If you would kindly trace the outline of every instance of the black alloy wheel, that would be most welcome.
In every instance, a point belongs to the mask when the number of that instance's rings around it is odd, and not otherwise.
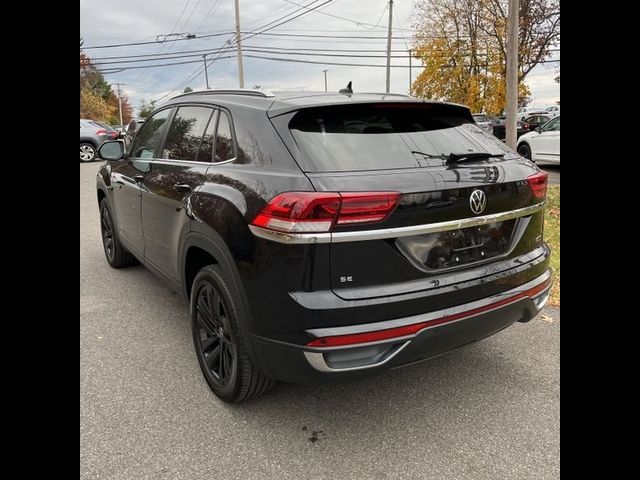
[[[193,281],[191,292],[192,334],[198,362],[208,386],[223,401],[237,403],[259,396],[272,388],[276,383],[273,379],[266,377],[252,361],[248,352],[248,340],[241,328],[240,322],[245,320],[242,316],[240,287],[235,283],[232,276],[224,272],[220,265],[207,265],[202,268]]]
[[[211,283],[205,283],[198,289],[196,302],[197,336],[199,350],[198,353],[202,358],[214,383],[220,387],[226,387],[236,375],[237,367],[237,348],[229,321],[228,309],[221,295]]]

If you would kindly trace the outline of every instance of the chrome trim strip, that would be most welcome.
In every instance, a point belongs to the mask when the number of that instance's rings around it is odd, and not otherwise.
[[[403,350],[413,339],[427,330],[439,327],[444,324],[428,326],[411,335],[378,341],[352,345],[333,347],[308,347],[303,353],[306,359],[313,368],[320,372],[331,373],[343,372],[367,369],[382,366],[391,360]],[[444,316],[461,312],[499,301],[500,297],[515,295],[534,287],[546,281],[551,275],[549,270],[539,277],[516,288],[488,298],[456,307],[400,319],[363,325],[307,330],[307,332],[320,336],[328,336],[379,330],[417,323]],[[365,346],[387,343],[396,343],[403,342],[405,343],[390,355],[379,362],[354,367],[338,368],[332,368],[325,362],[324,353],[341,349],[367,347]],[[550,295],[551,284],[545,290],[532,297],[538,313]],[[476,315],[471,315],[448,322],[443,325],[448,325],[469,319]],[[512,302],[479,313],[479,315],[509,306]]]
[[[491,223],[504,221],[533,214],[544,209],[546,201],[537,204],[522,208],[483,216],[412,226],[360,231],[325,233],[290,233],[274,231],[251,225],[249,227],[253,234],[261,238],[287,244],[302,244],[331,243],[361,241],[401,237],[426,234],[478,226]]]
[[[304,351],[304,356],[312,367],[317,370],[323,372],[343,372],[360,370],[377,367],[385,364],[391,360],[403,350],[411,341],[406,341],[403,345],[390,355],[382,360],[376,363],[353,367],[339,368],[332,368],[325,361],[323,353],[319,352]]]
[[[332,327],[306,330],[306,332],[316,337],[325,337],[361,333],[389,329],[419,323],[465,312],[466,311],[498,302],[506,297],[512,296],[530,289],[544,282],[550,278],[551,274],[549,270],[535,279],[508,291],[502,292],[496,295],[465,304],[437,311],[386,321],[371,323],[338,327]],[[398,339],[387,339],[379,343],[393,341]],[[324,351],[328,350],[332,347],[321,349]],[[361,343],[350,347],[361,346]],[[500,308],[507,305],[504,305],[496,308]],[[492,310],[488,310],[482,314]]]
[[[249,229],[255,236],[280,243],[289,244],[303,244],[326,243],[331,243],[331,233],[292,233],[280,232],[266,229],[252,225],[249,225]]]

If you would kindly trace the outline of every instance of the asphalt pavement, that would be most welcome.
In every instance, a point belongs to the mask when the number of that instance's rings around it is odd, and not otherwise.
[[[559,310],[548,308],[528,324],[517,324],[485,340],[432,360],[347,384],[311,387],[281,384],[261,398],[241,405],[228,405],[217,400],[202,378],[193,349],[187,304],[141,266],[118,270],[108,267],[101,245],[94,177],[100,164],[80,164],[80,280],[80,473],[82,479],[445,479],[538,480],[559,478]]]

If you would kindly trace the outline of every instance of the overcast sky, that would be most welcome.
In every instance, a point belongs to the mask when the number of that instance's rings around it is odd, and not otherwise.
[[[201,35],[232,31],[235,27],[234,0],[111,0],[106,3],[100,0],[80,0],[80,27],[85,46],[154,41],[158,35],[185,32]],[[324,90],[324,69],[328,69],[328,89],[336,91],[352,80],[354,91],[385,91],[385,68],[380,68],[282,62],[244,57],[245,88],[252,88],[256,85],[272,90]],[[317,10],[273,29],[268,33],[308,34],[334,36],[386,36],[388,17],[387,0],[333,0]],[[150,62],[150,64],[198,60],[198,63],[132,70],[105,74],[110,83],[124,83],[123,89],[136,110],[141,99],[157,99],[179,93],[187,86],[197,90],[205,87],[204,72],[188,79],[204,68],[201,56]],[[243,48],[352,49],[376,50],[372,55],[382,55],[380,59],[369,59],[342,57],[316,57],[284,55],[247,51],[247,55],[302,59],[320,62],[385,64],[386,39],[347,39],[261,36],[243,40]],[[180,55],[182,51],[220,48],[231,35],[226,34],[207,38],[115,48],[86,49],[91,58],[164,53]],[[241,31],[254,30],[279,18],[299,10],[295,3],[307,5],[312,0],[240,0]],[[553,105],[559,98],[559,86],[554,80],[559,63],[538,65],[526,78],[536,106]],[[404,55],[411,45],[413,0],[395,0],[393,11],[394,37],[391,49],[404,50],[393,54]],[[210,88],[238,87],[237,59],[233,52],[208,65]],[[408,93],[409,69],[391,68],[391,92]],[[392,65],[408,65],[408,58],[392,58]],[[413,79],[420,71],[418,61],[413,59]],[[317,0],[312,6],[322,4],[327,0]],[[95,62],[108,62],[114,59],[99,59]],[[99,67],[104,70],[113,66],[105,64]],[[128,66],[140,66],[146,63],[132,63]],[[344,17],[349,20],[336,18],[329,15]]]

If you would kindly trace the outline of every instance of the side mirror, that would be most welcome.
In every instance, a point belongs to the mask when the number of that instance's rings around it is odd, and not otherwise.
[[[539,126],[535,128],[535,130],[537,133],[541,133],[541,127]]]
[[[98,154],[101,159],[108,160],[121,160],[124,156],[125,150],[125,146],[123,140],[113,140],[111,141],[105,141],[98,149]]]

